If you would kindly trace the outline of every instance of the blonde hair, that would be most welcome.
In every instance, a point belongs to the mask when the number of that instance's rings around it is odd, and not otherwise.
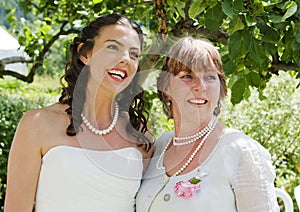
[[[169,118],[173,118],[171,110],[172,106],[170,101],[166,98],[165,90],[169,84],[170,74],[176,76],[179,72],[183,71],[190,72],[194,72],[206,70],[210,67],[217,71],[219,77],[220,83],[220,98],[217,107],[213,113],[217,116],[220,112],[220,101],[224,99],[227,94],[227,87],[226,82],[225,75],[223,70],[221,57],[217,49],[210,41],[202,39],[196,39],[188,36],[180,39],[173,44],[169,50],[167,55],[164,60],[162,70],[158,77],[157,82],[158,95],[163,104],[163,108],[165,113]]]

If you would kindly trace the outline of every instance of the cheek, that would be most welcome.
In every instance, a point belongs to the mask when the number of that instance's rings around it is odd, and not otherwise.
[[[215,85],[208,86],[207,89],[209,91],[209,95],[213,104],[216,105],[217,105],[218,100],[219,102],[220,94],[220,86],[219,84],[215,84]]]
[[[175,80],[170,82],[170,87],[169,91],[170,95],[173,99],[183,99],[183,97],[187,96],[191,92],[189,88],[186,84],[179,80]]]
[[[132,71],[130,71],[134,74],[138,73],[137,72],[137,71],[139,64],[138,62],[133,62],[132,66],[131,64]]]

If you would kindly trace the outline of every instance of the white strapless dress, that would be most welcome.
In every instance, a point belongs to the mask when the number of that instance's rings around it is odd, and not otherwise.
[[[49,150],[42,159],[42,163],[37,190],[35,208],[37,212],[117,212],[134,212],[135,196],[140,184],[142,176],[143,165],[141,152],[132,147],[109,151],[102,151],[90,150],[67,146],[56,146]]]

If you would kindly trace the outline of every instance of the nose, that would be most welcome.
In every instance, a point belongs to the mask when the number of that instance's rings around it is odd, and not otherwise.
[[[193,89],[194,91],[198,91],[202,92],[206,91],[206,85],[204,79],[201,77],[197,76],[194,81]]]
[[[123,52],[121,56],[120,63],[125,64],[125,65],[130,63],[130,57],[129,52],[125,51],[126,52]]]

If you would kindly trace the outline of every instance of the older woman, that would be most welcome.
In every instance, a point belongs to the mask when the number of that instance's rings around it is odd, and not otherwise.
[[[163,64],[162,71],[158,78],[158,88],[159,96],[163,104],[165,113],[174,120],[174,130],[163,134],[157,138],[156,149],[137,196],[137,212],[182,211],[224,212],[245,211],[262,212],[279,211],[274,189],[274,182],[275,174],[271,163],[270,154],[257,142],[240,131],[228,128],[217,120],[220,109],[220,104],[226,95],[227,89],[220,56],[216,48],[209,41],[186,37],[178,40],[171,48]]]

